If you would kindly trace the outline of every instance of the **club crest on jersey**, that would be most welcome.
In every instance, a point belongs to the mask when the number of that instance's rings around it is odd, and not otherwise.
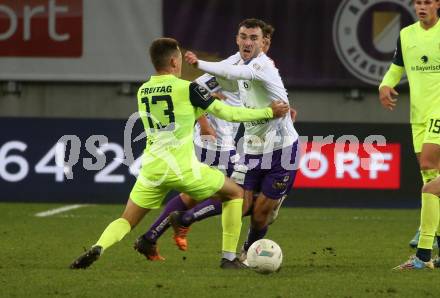
[[[211,96],[208,90],[205,88],[199,85],[195,88],[196,93],[204,100],[207,101]]]
[[[219,84],[214,76],[213,78],[212,76],[212,78],[205,82],[206,86],[211,90],[212,90],[218,87],[219,85]]]
[[[416,16],[413,7],[412,1],[392,0],[375,0],[365,1],[343,0],[340,4],[335,15],[333,22],[333,43],[338,57],[340,61],[344,66],[353,76],[366,83],[374,85],[378,85],[388,68],[392,60],[395,50],[397,41],[401,28],[409,25],[415,22]]]
[[[286,188],[287,186],[287,182],[281,181],[274,181],[272,184],[272,188],[276,190],[282,190]]]

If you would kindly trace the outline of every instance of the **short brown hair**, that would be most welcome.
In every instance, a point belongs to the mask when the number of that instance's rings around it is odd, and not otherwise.
[[[259,27],[262,31],[264,34],[264,29],[267,25],[264,21],[257,19],[253,18],[249,18],[242,21],[239,25],[238,29],[240,30],[241,27],[250,28],[257,28]]]
[[[272,25],[268,24],[266,24],[266,26],[262,29],[263,33],[263,37],[266,38],[272,38],[273,34],[275,30],[275,29]]]
[[[159,38],[153,41],[149,49],[151,61],[156,70],[160,70],[166,68],[168,65],[170,57],[179,51],[179,45],[178,41],[172,38],[168,38],[162,37],[164,38]]]

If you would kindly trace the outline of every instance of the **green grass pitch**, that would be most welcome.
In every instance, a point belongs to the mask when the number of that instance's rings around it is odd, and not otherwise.
[[[278,221],[271,226],[267,237],[279,243],[285,255],[281,272],[266,276],[250,271],[224,271],[219,268],[221,241],[220,217],[216,217],[194,225],[189,236],[189,252],[178,251],[171,240],[170,230],[159,241],[161,254],[167,259],[162,262],[148,262],[131,248],[136,237],[143,233],[158,213],[150,213],[139,226],[122,241],[105,252],[101,259],[87,270],[72,271],[67,266],[87,247],[94,243],[108,223],[119,216],[123,209],[123,205],[94,205],[42,218],[34,217],[35,213],[62,206],[51,204],[0,204],[0,297],[78,296],[87,297],[298,297],[437,297],[440,287],[440,270],[413,272],[391,272],[391,268],[407,259],[413,252],[407,244],[418,224],[419,210],[323,209],[282,208]],[[249,224],[247,218],[243,224],[241,245]]]

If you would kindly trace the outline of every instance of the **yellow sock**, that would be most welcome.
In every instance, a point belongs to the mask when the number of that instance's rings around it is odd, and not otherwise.
[[[108,225],[95,245],[101,246],[104,250],[111,246],[117,242],[119,242],[126,234],[130,232],[131,228],[130,224],[127,220],[123,218],[119,218]]]
[[[223,231],[222,244],[222,248],[223,252],[229,252],[236,253],[238,243],[240,235],[242,222],[242,210],[243,198],[238,198],[236,199],[230,200],[223,202],[222,209],[222,225]]]
[[[438,224],[436,232],[435,236],[440,237],[440,217],[439,220],[439,226]],[[440,197],[439,199],[439,215],[440,213]],[[435,239],[434,237],[434,241],[437,241],[436,237]]]
[[[432,249],[435,234],[437,230],[439,223],[440,208],[439,199],[436,195],[428,193],[422,193],[421,223],[419,245],[418,243],[418,248],[428,249]]]

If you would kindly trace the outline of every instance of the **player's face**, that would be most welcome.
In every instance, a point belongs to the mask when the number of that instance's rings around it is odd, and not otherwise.
[[[437,19],[437,11],[439,8],[439,1],[435,0],[414,0],[414,4],[416,12],[416,14],[419,20],[424,23],[432,23],[436,21]]]
[[[257,27],[258,28],[252,28],[240,27],[236,40],[242,59],[246,61],[257,56],[260,53],[263,46],[263,37],[261,28]]]
[[[271,44],[271,37],[264,37],[263,40],[263,45],[262,50],[265,54],[269,51]]]

